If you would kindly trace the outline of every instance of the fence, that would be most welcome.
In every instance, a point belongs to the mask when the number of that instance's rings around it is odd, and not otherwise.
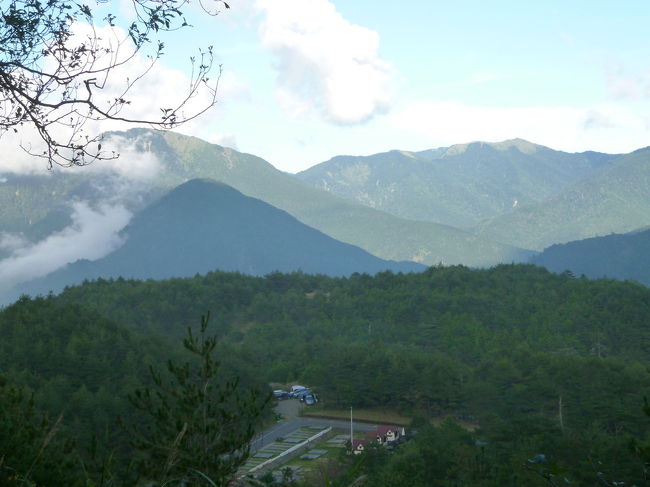
[[[317,439],[325,435],[331,431],[333,427],[328,427],[315,435],[298,444],[297,444],[282,452],[276,456],[261,463],[252,468],[248,472],[249,474],[254,472],[304,447],[312,442]]]

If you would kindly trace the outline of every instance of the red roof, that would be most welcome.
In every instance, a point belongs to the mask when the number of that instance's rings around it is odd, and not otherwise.
[[[396,436],[399,429],[399,427],[397,426],[382,425],[378,426],[376,431],[378,436],[383,437],[387,435],[387,433],[392,431]]]
[[[361,439],[354,438],[352,442],[352,447],[353,449],[357,449],[360,445],[364,445],[368,443],[370,440],[365,438],[361,438]]]

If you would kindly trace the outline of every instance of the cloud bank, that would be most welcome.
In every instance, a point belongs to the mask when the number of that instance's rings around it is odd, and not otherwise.
[[[264,48],[272,52],[277,58],[277,97],[282,106],[294,117],[316,112],[327,121],[343,125],[361,123],[389,110],[392,67],[379,56],[379,35],[376,31],[346,21],[329,0],[288,0],[281,2],[270,0],[256,0],[255,7],[262,15],[259,33]]]
[[[574,152],[589,150],[608,152],[626,152],[646,145],[650,131],[647,119],[614,104],[604,104],[586,108],[560,107],[496,107],[478,106],[449,102],[432,102],[424,100],[408,105],[390,115],[390,124],[396,130],[418,135],[429,140],[428,148],[472,141],[496,142],[518,137],[559,150]]]
[[[18,284],[42,277],[65,265],[81,259],[96,260],[108,254],[123,244],[124,240],[119,234],[129,221],[132,215],[127,209],[120,205],[111,206],[103,205],[96,209],[84,202],[73,203],[72,225],[32,245],[23,246],[24,242],[17,236],[4,234],[0,240],[5,249],[14,250],[9,257],[0,261],[0,291],[5,291]]]
[[[132,210],[142,206],[144,196],[150,189],[150,182],[162,171],[162,163],[148,148],[149,139],[145,136],[130,140],[118,135],[112,135],[107,141],[121,154],[120,158],[110,161],[99,161],[84,168],[54,168],[53,171],[66,172],[81,172],[88,177],[91,193],[84,196],[84,201],[72,201],[69,206],[72,224],[38,242],[31,242],[21,234],[0,233],[0,256],[6,257],[0,261],[0,297],[14,286],[43,277],[70,263],[82,259],[95,260],[103,257],[124,244],[124,239],[120,234],[132,217]],[[40,166],[40,174],[45,173],[44,168]]]

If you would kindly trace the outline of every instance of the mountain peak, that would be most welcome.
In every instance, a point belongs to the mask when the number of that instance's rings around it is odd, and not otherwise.
[[[543,147],[520,138],[516,138],[498,142],[491,142],[477,141],[468,143],[451,145],[445,152],[442,157],[454,156],[462,154],[470,149],[479,149],[486,146],[499,151],[505,151],[514,148],[520,152],[526,154],[532,154]]]
[[[537,152],[542,146],[535,144],[520,138],[514,138],[516,139],[511,139],[500,142],[492,143],[487,143],[492,147],[498,150],[507,150],[511,148],[515,148],[521,152],[527,154],[531,154]]]
[[[172,194],[184,191],[191,192],[202,190],[216,190],[220,189],[225,190],[232,190],[237,191],[233,187],[221,181],[210,178],[194,178],[183,183],[172,190],[169,194]]]

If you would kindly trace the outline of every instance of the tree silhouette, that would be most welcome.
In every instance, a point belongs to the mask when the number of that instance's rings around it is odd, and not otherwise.
[[[160,38],[164,33],[190,27],[183,14],[190,6],[190,0],[132,0],[134,19],[124,30],[118,26],[126,24],[113,13],[105,13],[98,23],[95,15],[106,8],[106,0],[98,0],[93,8],[81,2],[58,0],[12,0],[0,3],[0,137],[8,131],[18,132],[22,126],[33,126],[46,147],[42,150],[21,142],[21,147],[31,154],[47,159],[50,168],[54,163],[63,166],[85,165],[95,160],[118,158],[116,153],[102,148],[100,135],[86,129],[86,122],[112,120],[135,123],[146,123],[158,128],[170,129],[198,116],[215,104],[221,69],[218,65],[216,76],[211,80],[209,76],[215,67],[212,46],[200,50],[198,55],[191,58],[190,83],[185,94],[170,106],[160,106],[161,116],[157,119],[142,119],[125,114],[123,109],[132,103],[128,93],[150,71],[163,53],[164,45]],[[222,7],[230,8],[223,0],[216,0],[209,6],[200,0],[199,5],[208,15],[217,15]],[[190,99],[197,96],[201,92],[207,92],[206,103],[189,113],[184,112]],[[137,68],[136,74],[120,80],[117,90],[116,68]],[[138,63],[140,56],[147,60],[144,64]]]

